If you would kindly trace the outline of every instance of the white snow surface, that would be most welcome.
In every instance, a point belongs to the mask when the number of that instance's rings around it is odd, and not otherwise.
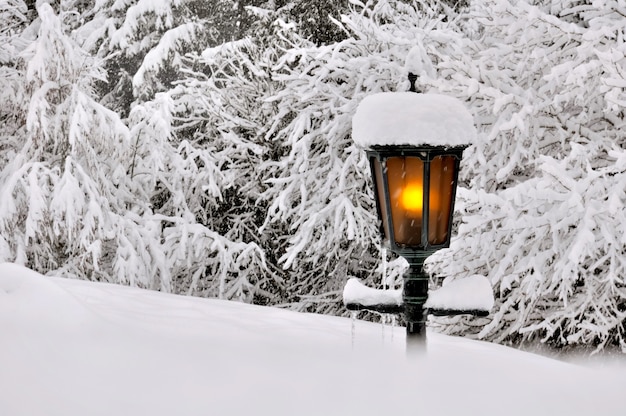
[[[430,333],[427,353],[419,357],[406,357],[403,328],[393,328],[393,337],[382,338],[380,325],[356,320],[353,339],[350,319],[299,313],[232,302],[185,297],[114,285],[42,276],[15,264],[0,264],[0,415],[12,416],[183,415],[430,415],[616,415],[624,412],[623,393],[626,382],[624,368],[600,369],[565,363],[496,345]]]
[[[359,304],[364,306],[381,305],[402,305],[402,291],[395,289],[382,290],[371,288],[365,285],[358,278],[349,278],[345,285],[343,292],[343,300],[344,304]]]
[[[466,310],[485,310],[490,311],[494,304],[493,289],[489,281],[485,276],[479,275],[474,275],[451,281],[445,280],[441,288],[430,291],[425,307],[428,308],[447,309]]]
[[[352,120],[352,138],[358,146],[365,148],[384,145],[412,145],[416,146],[427,145],[449,147],[469,145],[475,141],[476,133],[473,118],[462,102],[453,97],[437,94],[425,94],[409,92],[387,92],[369,95],[361,101]]]

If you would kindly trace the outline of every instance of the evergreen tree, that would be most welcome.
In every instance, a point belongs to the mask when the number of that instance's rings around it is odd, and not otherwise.
[[[14,146],[3,151],[4,165],[0,174],[1,197],[0,208],[2,235],[12,237],[4,240],[2,258],[6,261],[16,261],[43,272],[63,269],[72,275],[97,278],[106,246],[119,226],[116,216],[121,208],[134,203],[131,192],[123,181],[125,152],[128,147],[128,131],[116,114],[98,104],[93,98],[92,84],[103,76],[100,66],[65,33],[62,15],[57,15],[49,4],[43,3],[37,7],[38,17],[29,28],[22,31],[22,40],[29,43],[19,56],[12,81],[20,101],[11,108],[11,116],[17,121],[19,141],[14,141]],[[31,40],[29,34],[32,29],[37,35]],[[112,278],[105,270],[104,278]]]
[[[132,103],[150,100],[159,92],[163,92],[171,88],[174,82],[181,78],[180,70],[183,55],[193,52],[198,53],[208,47],[245,37],[252,20],[247,8],[258,4],[259,0],[243,0],[235,3],[223,0],[206,1],[198,0],[169,1],[133,0],[119,1],[107,0],[96,4],[92,13],[97,16],[87,28],[89,34],[85,48],[106,59],[110,83],[101,83],[99,88],[105,104],[119,112],[125,118],[130,112]]]
[[[13,159],[20,146],[21,137],[24,133],[25,114],[22,110],[23,104],[27,94],[22,78],[23,71],[19,57],[29,42],[31,35],[24,33],[29,26],[28,12],[27,5],[21,0],[10,1],[0,4],[0,55],[0,97],[3,103],[0,107],[0,168],[4,167],[9,161]]]

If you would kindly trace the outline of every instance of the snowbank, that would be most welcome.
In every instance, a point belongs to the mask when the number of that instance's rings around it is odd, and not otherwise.
[[[381,334],[381,325],[335,317],[307,314],[230,302],[186,297],[113,285],[41,276],[16,265],[0,264],[0,415],[14,416],[211,415],[227,416],[388,415],[508,415],[573,415],[584,414],[615,415],[623,413],[624,371],[601,372],[486,343],[429,333],[428,356],[415,360],[407,360],[404,349],[404,329],[387,327]],[[71,325],[57,326],[67,318]]]

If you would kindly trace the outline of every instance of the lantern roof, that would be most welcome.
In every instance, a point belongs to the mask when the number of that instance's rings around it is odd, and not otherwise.
[[[387,146],[396,145],[456,147],[470,145],[476,139],[476,131],[472,116],[459,99],[439,94],[425,94],[410,92],[387,92],[369,95],[360,103],[352,120],[352,136],[357,145],[364,148],[370,148],[374,146]]]

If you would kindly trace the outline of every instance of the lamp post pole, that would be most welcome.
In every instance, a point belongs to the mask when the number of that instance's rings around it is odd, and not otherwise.
[[[404,315],[406,322],[407,348],[412,349],[424,349],[426,345],[426,326],[427,314],[425,313],[424,306],[428,297],[428,288],[429,278],[423,269],[423,260],[410,259],[410,266],[404,276],[404,283],[402,296],[404,307]]]

